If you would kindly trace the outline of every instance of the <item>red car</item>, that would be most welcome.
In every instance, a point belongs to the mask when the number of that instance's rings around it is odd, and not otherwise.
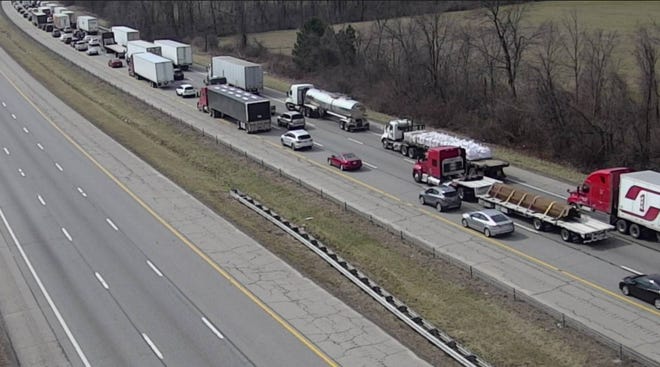
[[[342,171],[347,170],[356,170],[362,168],[362,162],[355,154],[351,153],[341,153],[337,155],[333,155],[328,158],[328,163],[332,166],[339,167]]]
[[[119,68],[123,67],[123,64],[121,60],[119,59],[112,59],[108,61],[108,66],[112,68]]]

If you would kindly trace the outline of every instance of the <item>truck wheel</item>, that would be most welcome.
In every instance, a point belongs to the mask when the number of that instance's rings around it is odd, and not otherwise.
[[[572,233],[568,230],[564,228],[562,228],[560,232],[560,236],[563,241],[567,242],[571,242],[572,237]]]
[[[636,239],[641,239],[639,238],[643,237],[643,230],[639,225],[632,223],[634,224],[630,224],[629,229],[630,236]]]
[[[619,233],[626,234],[628,233],[628,223],[626,220],[622,219],[618,219],[615,224],[616,226],[616,228]]]
[[[340,125],[341,130],[346,130],[346,126],[344,122],[341,122]]]
[[[417,153],[415,148],[414,147],[410,147],[409,149],[408,147],[408,152],[407,156],[412,159],[414,159],[416,157]]]
[[[402,155],[407,156],[408,151],[408,147],[404,145],[402,145],[400,151]]]
[[[383,148],[385,149],[389,149],[387,140],[385,139],[383,139],[381,140]]]
[[[418,172],[414,172],[413,175],[414,180],[418,183],[422,182],[421,181],[421,174]]]
[[[458,187],[457,189],[457,193],[459,197],[462,201],[465,200],[465,191],[463,187]]]
[[[538,231],[544,231],[545,228],[544,224],[540,219],[536,218],[533,221],[533,227]]]
[[[289,103],[285,103],[285,106],[288,111],[293,111],[295,109],[293,104]]]

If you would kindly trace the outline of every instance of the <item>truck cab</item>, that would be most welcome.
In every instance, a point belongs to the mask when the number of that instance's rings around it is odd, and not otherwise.
[[[618,167],[599,170],[594,172],[587,176],[584,182],[573,191],[569,190],[568,204],[578,207],[585,207],[608,214],[614,214],[613,209],[616,205],[619,183],[621,174],[633,172],[632,169],[625,167]]]
[[[315,87],[313,84],[292,84],[287,92],[287,97],[285,103],[287,110],[292,111],[300,111],[301,105],[302,107],[305,103],[304,99],[306,91]]]
[[[399,119],[397,120],[392,120],[387,123],[381,136],[381,141],[383,145],[386,149],[392,149],[391,145],[394,142],[398,142],[402,141],[404,137],[404,133],[412,131],[424,130],[426,125],[420,124],[416,124],[412,121],[408,119]]]
[[[437,185],[444,182],[460,176],[466,174],[466,154],[465,149],[458,147],[444,146],[429,149],[426,153],[425,158],[417,161],[413,168],[413,177],[416,182],[426,182]]]

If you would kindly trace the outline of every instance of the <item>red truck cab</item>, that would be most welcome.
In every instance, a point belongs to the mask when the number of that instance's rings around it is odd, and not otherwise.
[[[197,103],[197,107],[199,111],[208,112],[208,87],[201,87],[199,93],[199,99]]]
[[[569,191],[568,204],[580,207],[584,206],[594,210],[609,214],[614,214],[618,193],[620,175],[626,173],[633,172],[633,169],[625,167],[618,167],[599,170],[588,175],[583,184],[577,187],[575,191]]]
[[[443,146],[431,148],[425,153],[425,159],[419,159],[413,168],[413,177],[416,182],[422,182],[424,175],[434,178],[440,181],[448,180],[456,177],[465,174],[466,170],[466,153],[464,148],[452,146]]]

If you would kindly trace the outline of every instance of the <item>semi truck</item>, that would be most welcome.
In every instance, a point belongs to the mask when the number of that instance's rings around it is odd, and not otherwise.
[[[67,8],[66,7],[58,6],[54,8],[53,13],[54,14],[61,14],[62,12],[67,10]]]
[[[87,16],[78,16],[76,20],[77,29],[81,30],[87,33],[87,34],[96,35],[98,31],[98,22],[95,17]]]
[[[213,84],[213,80],[220,78],[225,78],[228,85],[240,88],[246,91],[258,94],[263,91],[263,71],[261,65],[239,59],[229,56],[217,56],[212,58],[211,62],[207,67],[207,75],[204,81],[206,85]]]
[[[127,49],[126,53],[126,57],[129,58],[135,53],[151,53],[156,55],[161,56],[161,47],[153,43],[148,42],[141,40],[136,40],[134,41],[128,41],[126,48]]]
[[[339,125],[342,130],[352,131],[363,130],[369,130],[369,123],[366,118],[366,109],[363,104],[348,97],[340,94],[329,92],[316,88],[311,84],[292,84],[287,94],[285,105],[288,111],[300,111],[304,116],[324,118],[329,115],[339,118]]]
[[[47,23],[47,21],[48,15],[42,12],[33,12],[31,16],[31,20],[34,25],[38,27],[42,25]]]
[[[105,49],[106,53],[110,54],[114,54],[118,58],[124,58],[126,53],[126,48],[123,46],[116,43],[113,32],[103,32],[101,35],[101,46]]]
[[[187,71],[193,62],[192,55],[192,49],[190,45],[178,42],[171,40],[154,40],[154,44],[161,46],[162,56],[169,59],[173,62],[174,66],[182,69]]]
[[[54,14],[53,17],[53,23],[54,27],[61,30],[65,28],[70,27],[70,23],[68,15],[59,13],[60,14]]]
[[[610,232],[614,230],[614,226],[594,219],[583,214],[573,206],[500,183],[494,183],[486,194],[477,196],[479,203],[486,208],[493,208],[508,214],[516,215],[531,220],[535,231],[558,231],[562,240],[567,242],[588,243],[600,241],[609,237]]]
[[[113,33],[115,43],[126,48],[129,41],[136,41],[140,39],[139,31],[129,27],[123,26],[112,26],[111,29],[112,35]]]
[[[65,14],[69,17],[69,21],[70,27],[74,27],[75,29],[77,22],[76,24],[77,18],[74,11],[68,10],[64,10],[66,11],[62,11],[61,14]]]
[[[509,162],[493,159],[492,153],[489,147],[471,140],[461,138],[437,131],[433,130],[427,130],[423,124],[416,124],[408,119],[390,120],[385,127],[381,137],[381,141],[384,148],[394,150],[412,159],[422,158],[429,148],[444,146],[458,146],[462,147],[466,150],[468,170],[473,170],[481,172],[485,176],[501,179],[505,177],[504,168],[509,166]]]
[[[598,170],[587,176],[582,185],[578,186],[575,191],[569,191],[568,204],[581,208],[585,207],[595,211],[608,214],[610,223],[616,226],[617,231],[623,234],[629,234],[635,239],[653,236],[660,242],[660,173],[655,171],[638,171],[625,167],[618,167]]]
[[[419,183],[425,183],[432,185],[448,184],[456,188],[459,197],[463,200],[470,201],[474,201],[481,195],[485,195],[492,185],[496,183],[502,183],[499,180],[484,176],[477,171],[469,169],[469,165],[466,156],[466,151],[464,148],[455,146],[441,146],[428,149],[425,154],[425,158],[419,160],[414,164],[412,174],[414,180]]]
[[[236,122],[239,128],[244,130],[248,133],[252,133],[271,130],[271,125],[270,102],[268,99],[255,95],[237,88],[225,85],[213,85],[200,88],[200,96],[197,105],[198,110],[209,113],[213,117],[227,117]]]
[[[154,54],[146,52],[142,52],[140,53],[134,53],[128,60],[128,71],[130,76],[134,76],[139,80],[144,79],[149,80],[153,88],[165,86],[171,84],[174,80],[173,66],[170,60]]]

